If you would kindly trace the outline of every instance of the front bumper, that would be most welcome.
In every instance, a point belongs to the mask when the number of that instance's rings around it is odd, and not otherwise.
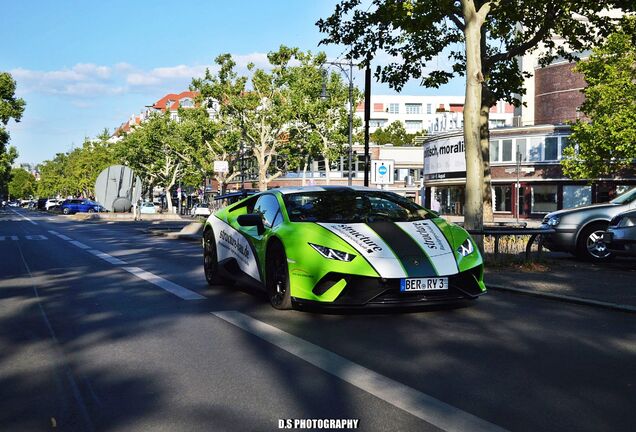
[[[636,256],[636,238],[634,238],[624,229],[611,229],[605,233],[603,237],[603,241],[611,252],[616,255]]]
[[[313,291],[320,292],[330,285],[334,285],[334,281],[346,280],[346,286],[334,301],[328,302],[323,302],[297,298],[293,298],[294,303],[300,306],[316,306],[330,308],[338,308],[413,307],[451,304],[476,299],[486,291],[482,281],[483,271],[482,266],[478,266],[463,272],[449,276],[449,286],[447,290],[434,291],[400,292],[400,279],[386,279],[375,277],[366,277],[335,273],[329,273],[319,281]]]
[[[572,252],[576,250],[576,227],[571,227],[557,226],[556,228],[543,224],[539,227],[542,228],[555,229],[555,232],[551,234],[547,234],[543,235],[543,246],[551,251],[558,252]]]

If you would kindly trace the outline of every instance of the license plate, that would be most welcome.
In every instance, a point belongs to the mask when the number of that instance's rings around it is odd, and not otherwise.
[[[448,289],[448,278],[444,277],[439,278],[411,278],[401,279],[400,286],[400,290],[403,292],[419,291],[440,290],[444,290]]]

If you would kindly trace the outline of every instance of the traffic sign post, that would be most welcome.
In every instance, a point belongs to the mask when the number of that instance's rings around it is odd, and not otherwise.
[[[381,185],[394,184],[394,160],[373,160],[371,163],[371,183],[374,184]]]

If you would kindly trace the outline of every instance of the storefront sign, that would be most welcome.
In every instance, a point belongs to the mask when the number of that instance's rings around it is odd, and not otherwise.
[[[434,180],[456,178],[465,178],[466,174],[465,147],[462,135],[431,141],[424,143],[424,174],[425,180]]]

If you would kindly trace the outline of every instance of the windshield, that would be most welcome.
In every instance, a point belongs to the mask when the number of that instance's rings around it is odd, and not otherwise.
[[[636,200],[636,188],[633,188],[616,198],[610,201],[611,203],[618,204],[628,204],[635,200]]]
[[[396,194],[387,192],[347,191],[330,191],[328,192],[317,192],[297,193],[284,195],[284,201],[291,222],[325,222],[348,223],[364,223],[380,221],[409,221],[426,219],[432,217],[433,213],[426,210],[408,199]]]

